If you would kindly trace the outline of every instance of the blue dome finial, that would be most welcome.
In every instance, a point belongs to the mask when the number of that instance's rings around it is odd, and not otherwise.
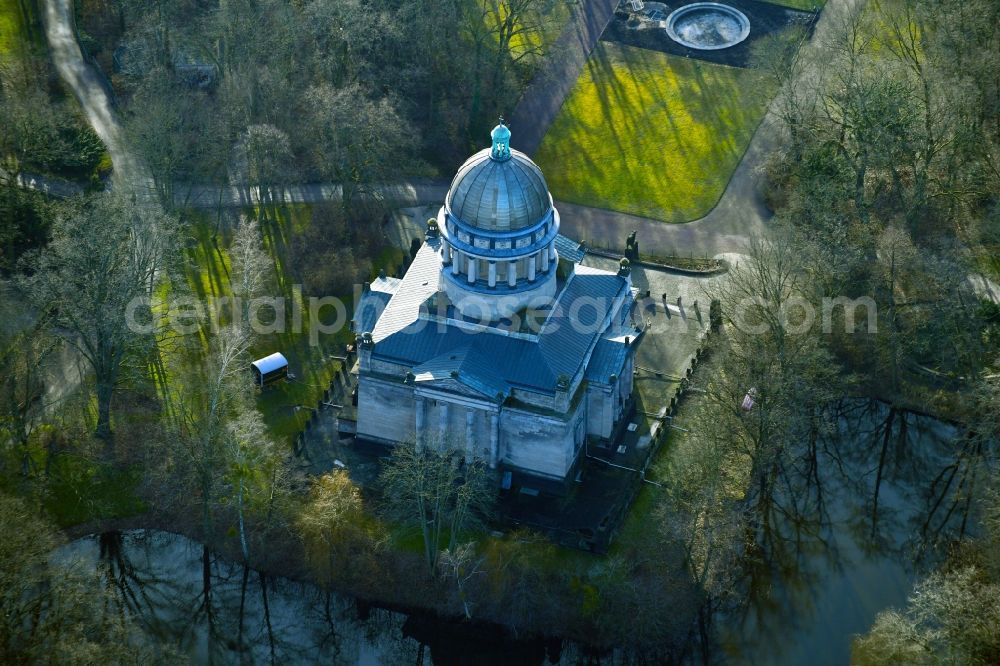
[[[498,161],[508,160],[511,156],[509,143],[511,134],[509,130],[504,124],[502,115],[499,119],[499,123],[491,132],[492,147],[491,152],[491,158]]]

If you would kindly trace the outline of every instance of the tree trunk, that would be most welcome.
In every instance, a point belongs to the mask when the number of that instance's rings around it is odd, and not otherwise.
[[[879,461],[873,496],[872,522],[871,529],[871,537],[874,538],[876,534],[877,516],[880,487],[882,480],[887,451],[896,412],[895,408],[891,407],[885,423],[885,429]]]
[[[97,383],[97,395],[98,417],[95,436],[108,444],[112,442],[112,436],[110,420],[111,402],[113,391],[113,387],[111,383],[105,380],[99,379]]]
[[[247,588],[250,570],[248,566],[244,564],[241,586],[240,603],[238,619],[238,634],[237,645],[238,649],[242,650],[244,645],[243,640],[243,635],[245,611],[245,604]]]
[[[265,622],[266,626],[272,664],[277,663],[276,659],[275,642],[273,629],[271,621],[265,574],[258,572],[261,590]]]
[[[244,484],[242,476],[239,481],[238,502],[238,518],[239,530],[241,549],[245,564],[249,564],[249,555],[245,529],[244,508],[243,500]]]

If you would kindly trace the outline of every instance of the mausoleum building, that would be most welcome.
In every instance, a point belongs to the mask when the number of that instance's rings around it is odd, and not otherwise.
[[[469,158],[455,176],[435,221],[429,223],[425,241],[402,279],[381,276],[365,289],[353,321],[358,343],[357,437],[387,444],[406,442],[461,451],[468,462],[479,460],[500,471],[504,484],[530,482],[530,478],[562,482],[572,477],[587,440],[610,439],[631,405],[634,348],[641,331],[630,323],[635,296],[626,260],[617,273],[580,265],[584,255],[581,245],[559,234],[560,218],[540,169],[524,154],[510,148],[510,131],[501,123],[492,132],[492,145]]]

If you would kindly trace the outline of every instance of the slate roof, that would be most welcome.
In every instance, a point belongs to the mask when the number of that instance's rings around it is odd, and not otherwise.
[[[509,386],[552,394],[560,374],[572,378],[577,374],[591,348],[605,331],[601,324],[618,298],[624,296],[627,286],[625,279],[613,273],[578,265],[574,274],[563,287],[555,306],[536,336],[506,335],[494,330],[471,330],[446,320],[432,318],[422,311],[429,298],[437,293],[441,264],[434,245],[429,241],[420,251],[372,330],[374,345],[372,356],[415,369],[434,359],[468,347],[468,353],[481,359],[468,367],[486,367]],[[573,304],[584,298],[577,307]]]
[[[629,345],[634,343],[642,334],[642,330],[630,329],[625,329],[608,334],[598,340],[593,351],[585,373],[585,378],[590,381],[608,384],[612,374],[620,377],[628,353]],[[625,343],[626,336],[629,340],[629,344]]]
[[[572,240],[558,233],[554,241],[555,247],[560,257],[576,263],[580,263],[584,259],[586,252],[582,244]]]
[[[566,284],[552,313],[541,328],[539,335],[539,347],[544,357],[557,376],[563,374],[572,378],[581,367],[592,344],[605,330],[603,323],[613,305],[616,298],[626,287],[626,281],[616,274],[591,267],[577,265],[574,274]]]
[[[355,333],[371,332],[392,296],[398,288],[402,280],[390,277],[380,277],[371,283],[369,291],[364,293],[356,306],[352,320]]]
[[[484,395],[491,397],[508,396],[511,391],[510,385],[494,370],[489,362],[478,349],[471,346],[465,346],[456,350],[443,354],[413,368],[415,382],[433,382],[445,379],[452,379]]]
[[[428,242],[423,245],[401,281],[382,315],[372,329],[373,339],[376,344],[406,327],[418,319],[422,304],[431,296],[437,293],[441,267],[440,258],[435,249],[439,246],[439,239],[434,243]]]

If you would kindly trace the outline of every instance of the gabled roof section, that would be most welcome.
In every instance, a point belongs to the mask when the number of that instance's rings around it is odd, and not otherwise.
[[[371,332],[387,305],[392,296],[396,291],[402,281],[396,278],[381,276],[370,284],[370,289],[363,294],[356,305],[352,320],[355,333]]]
[[[554,241],[555,247],[560,257],[574,263],[579,263],[584,259],[586,252],[582,244],[567,237],[561,234],[557,234]]]
[[[539,346],[549,366],[557,375],[576,376],[596,338],[606,330],[607,326],[605,322],[615,303],[628,287],[626,281],[618,275],[590,267],[578,265],[574,274],[566,284],[551,314],[540,330]]]
[[[617,331],[615,322],[604,323],[619,298],[627,297],[628,281],[616,274],[579,264],[561,290],[550,314],[536,336],[509,335],[498,329],[474,327],[421,313],[422,307],[438,290],[441,260],[430,240],[421,249],[373,328],[373,357],[424,372],[452,371],[450,356],[465,349],[458,372],[467,372],[471,382],[495,395],[503,385],[549,394],[553,393],[560,375],[575,378],[597,341],[610,326]]]
[[[592,353],[584,377],[589,381],[604,384],[609,384],[611,375],[616,375],[620,377],[631,345],[635,343],[642,334],[641,330],[629,328],[610,331],[598,340]]]
[[[483,357],[491,360],[490,366],[510,385],[549,393],[554,389],[556,377],[541,354],[537,343],[523,338],[466,330],[450,324],[420,319],[377,343],[373,352],[374,356],[403,365],[416,366],[465,346],[474,347]]]
[[[431,296],[437,293],[441,267],[440,257],[436,253],[436,245],[426,241],[421,248],[404,277],[399,283],[385,309],[372,330],[373,340],[377,343],[405,328],[418,319],[421,306]]]
[[[493,370],[489,363],[478,350],[470,346],[465,346],[450,352],[445,353],[413,368],[414,382],[438,382],[444,380],[453,380],[489,398],[505,398],[511,393],[511,387],[498,373]]]

